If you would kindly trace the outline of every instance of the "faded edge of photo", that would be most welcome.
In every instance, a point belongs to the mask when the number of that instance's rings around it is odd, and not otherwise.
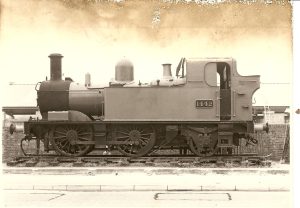
[[[261,74],[264,82],[292,82],[292,6],[286,1],[267,1],[256,3],[252,1],[212,3],[193,3],[164,1],[117,1],[111,2],[89,1],[85,2],[72,0],[58,1],[34,1],[1,0],[0,47],[1,67],[5,72],[1,79],[1,104],[14,106],[18,103],[32,106],[36,105],[36,96],[34,90],[28,92],[25,86],[16,86],[13,90],[8,88],[8,82],[23,83],[33,83],[43,80],[49,73],[47,56],[53,52],[60,52],[65,56],[63,72],[83,84],[83,75],[88,69],[93,75],[93,82],[108,82],[113,75],[114,64],[120,57],[129,56],[135,64],[136,76],[144,80],[151,80],[161,73],[159,64],[163,61],[177,62],[178,58],[185,56],[192,57],[207,57],[232,56],[237,59],[239,71],[244,75]],[[278,96],[265,86],[265,92],[257,95],[261,103],[265,102],[266,92],[269,97],[267,101],[270,106]],[[277,92],[283,96],[282,100],[291,99],[291,87]]]

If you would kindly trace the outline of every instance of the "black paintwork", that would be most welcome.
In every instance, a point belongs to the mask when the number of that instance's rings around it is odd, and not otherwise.
[[[50,111],[60,111],[69,110],[69,89],[71,81],[45,81],[43,82],[42,82],[39,89],[37,93],[38,98],[37,99],[37,103],[40,109],[41,114],[42,113]]]

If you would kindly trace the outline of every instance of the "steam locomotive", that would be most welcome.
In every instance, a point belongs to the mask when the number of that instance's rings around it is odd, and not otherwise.
[[[163,64],[163,77],[148,83],[134,82],[134,65],[128,60],[124,59],[118,62],[115,67],[115,78],[105,87],[91,84],[90,74],[86,74],[84,85],[76,83],[70,78],[62,79],[61,61],[63,57],[61,54],[50,54],[50,79],[36,84],[37,98],[37,103],[43,119],[31,119],[24,123],[25,139],[34,139],[43,143],[45,151],[55,150],[60,155],[76,157],[85,155],[99,147],[105,147],[111,150],[117,150],[123,155],[131,157],[139,157],[149,154],[155,150],[173,148],[173,149],[188,150],[195,155],[202,157],[218,154],[238,154],[237,150],[241,139],[245,139],[254,143],[258,142],[252,137],[255,130],[267,130],[267,125],[261,126],[255,125],[252,116],[252,97],[254,93],[260,86],[260,76],[242,76],[238,74],[235,59],[228,58],[181,59],[176,69],[176,75],[172,76],[171,64]]]

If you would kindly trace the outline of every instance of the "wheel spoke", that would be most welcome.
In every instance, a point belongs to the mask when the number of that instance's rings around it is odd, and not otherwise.
[[[62,149],[64,149],[64,147],[68,144],[67,140],[64,145],[63,144]],[[61,142],[61,144],[62,144],[62,143]]]
[[[55,133],[62,134],[62,135],[66,135],[66,132],[63,132],[55,130]]]
[[[139,138],[140,143],[147,144],[147,142],[146,142],[140,138],[140,140]]]
[[[64,142],[65,140],[66,142],[69,141],[65,138],[66,139],[60,139],[59,142],[60,143]]]
[[[125,136],[123,137],[117,137],[117,139],[125,139],[129,140],[130,139],[129,136]]]
[[[66,136],[59,136],[55,137],[52,138],[56,139],[59,139],[66,138]]]
[[[78,138],[82,140],[89,141],[89,139],[87,138],[78,136]]]
[[[140,139],[146,142],[150,141],[149,140],[149,138],[141,137],[140,138]]]
[[[152,133],[144,133],[146,134],[141,134],[141,136],[148,136],[149,135],[150,137]]]
[[[124,135],[128,135],[129,137],[129,133],[118,131],[117,132]]]
[[[91,135],[91,133],[85,132],[83,133],[78,133],[79,136],[90,135]]]

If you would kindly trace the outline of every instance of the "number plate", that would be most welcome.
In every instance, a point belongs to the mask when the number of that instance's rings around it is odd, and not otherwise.
[[[213,107],[213,100],[196,100],[196,108],[209,108]]]

